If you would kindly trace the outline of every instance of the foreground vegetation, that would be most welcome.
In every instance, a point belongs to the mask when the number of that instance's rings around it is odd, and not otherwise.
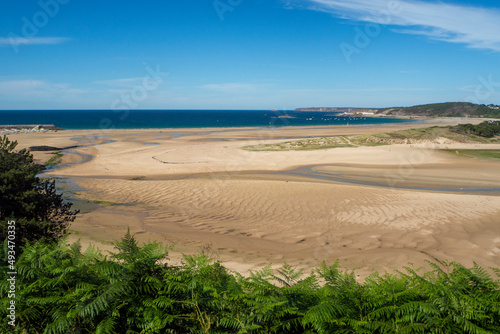
[[[16,151],[17,143],[10,141],[5,135],[0,140],[0,242],[3,242],[7,235],[11,233],[8,225],[8,221],[16,221],[15,235],[16,239],[15,248],[18,253],[23,243],[41,240],[56,241],[66,234],[67,227],[75,218],[78,211],[71,211],[72,204],[64,202],[62,194],[57,194],[55,180],[38,177],[45,167],[34,163],[32,154],[25,149]]]
[[[150,243],[140,246],[128,232],[121,241],[116,243],[116,252],[107,256],[92,248],[82,253],[79,244],[68,246],[63,243],[38,243],[27,245],[16,263],[17,276],[16,297],[17,318],[15,329],[2,320],[0,332],[27,333],[496,333],[500,332],[500,285],[486,271],[478,266],[468,269],[456,263],[431,263],[432,270],[424,273],[410,267],[397,275],[380,275],[376,273],[357,283],[354,273],[340,271],[337,265],[325,265],[307,276],[287,265],[274,272],[268,267],[247,277],[229,273],[220,263],[210,260],[203,254],[196,256],[185,256],[185,265],[178,267],[166,264],[168,250],[156,243]],[[0,302],[0,318],[6,320],[10,300],[7,296],[8,284],[3,266],[2,271]],[[5,246],[0,254],[5,264]],[[500,277],[500,270],[495,271]]]

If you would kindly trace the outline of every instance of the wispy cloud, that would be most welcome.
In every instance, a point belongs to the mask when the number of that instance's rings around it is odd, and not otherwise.
[[[482,7],[451,4],[440,2],[397,0],[306,0],[310,5],[310,9],[327,12],[347,20],[376,23],[385,25],[405,27],[393,30],[399,33],[423,35],[434,40],[456,43],[462,43],[472,48],[500,51],[500,10],[495,8],[486,8]]]
[[[72,38],[60,37],[26,37],[28,38],[22,37],[0,37],[0,46],[7,46],[30,45],[52,45],[59,44],[70,41]]]
[[[84,89],[72,88],[70,85],[62,83],[52,83],[42,80],[22,80],[12,80],[0,81],[0,96],[16,97],[24,97],[29,96],[37,98],[49,98],[61,96],[73,96],[82,94],[88,92]]]
[[[325,95],[332,94],[352,93],[361,94],[369,92],[375,92],[379,93],[381,92],[385,93],[402,92],[417,92],[434,91],[433,88],[405,87],[375,87],[371,88],[343,88],[321,89],[296,89],[282,90],[282,92],[288,92],[289,94],[300,93],[323,94]]]
[[[242,94],[240,93],[256,92],[262,85],[247,83],[222,83],[220,84],[207,84],[202,86],[203,90],[204,89],[215,91],[232,94],[235,93]]]
[[[107,80],[97,81],[94,83],[115,87],[122,87],[131,88],[135,86],[139,85],[143,82],[144,78],[138,77],[136,78],[127,78],[115,79]]]

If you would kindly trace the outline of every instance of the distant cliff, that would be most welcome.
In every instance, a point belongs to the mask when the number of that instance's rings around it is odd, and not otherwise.
[[[500,106],[490,105],[483,105],[461,102],[450,102],[448,103],[441,103],[420,105],[409,107],[401,107],[378,109],[377,112],[378,115],[396,116],[423,116],[446,117],[477,117],[500,118]]]
[[[447,103],[442,103],[419,105],[408,107],[376,108],[372,108],[368,109],[364,108],[350,108],[328,107],[321,107],[299,108],[295,109],[296,112],[328,112],[351,113],[361,113],[365,112],[374,113],[375,116],[394,116],[447,117],[475,117],[496,118],[500,118],[500,106],[496,105],[481,105],[463,102],[449,102]]]

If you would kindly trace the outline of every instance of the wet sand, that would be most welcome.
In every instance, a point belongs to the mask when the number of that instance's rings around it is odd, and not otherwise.
[[[435,257],[470,265],[475,262],[483,266],[500,266],[500,195],[499,160],[463,158],[436,150],[441,145],[434,143],[348,148],[310,151],[254,152],[242,150],[242,146],[280,142],[287,138],[298,138],[372,133],[433,125],[427,124],[394,124],[376,127],[367,126],[261,129],[189,129],[86,131],[67,131],[13,135],[22,148],[35,145],[68,146],[78,144],[84,146],[65,153],[62,166],[46,174],[66,178],[80,187],[75,194],[79,206],[87,200],[109,202],[102,205],[92,204],[72,223],[70,241],[80,239],[84,247],[92,243],[103,249],[112,250],[111,242],[122,237],[128,226],[140,241],[154,240],[176,245],[170,256],[172,263],[180,263],[182,253],[197,253],[204,250],[224,263],[228,268],[244,273],[271,263],[279,267],[284,261],[308,269],[338,260],[343,268],[355,270],[361,277],[372,271],[393,271],[411,262],[419,267]],[[479,148],[475,145],[446,143],[447,148]],[[433,120],[435,124],[457,124],[459,120]],[[36,159],[47,160],[47,153],[35,152]]]

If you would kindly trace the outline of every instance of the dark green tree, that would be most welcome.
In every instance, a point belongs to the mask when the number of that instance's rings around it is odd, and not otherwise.
[[[500,122],[491,121],[487,122],[483,122],[479,124],[461,124],[451,127],[451,131],[462,134],[471,135],[487,138],[492,138],[500,134]]]
[[[4,240],[7,233],[7,222],[13,219],[16,223],[16,246],[18,247],[28,242],[39,240],[55,241],[64,235],[69,224],[74,220],[78,210],[71,211],[72,204],[64,202],[62,195],[56,192],[55,180],[41,178],[37,175],[43,170],[42,166],[35,164],[31,153],[25,149],[16,151],[17,141],[11,142],[6,136],[0,139],[0,241]]]

